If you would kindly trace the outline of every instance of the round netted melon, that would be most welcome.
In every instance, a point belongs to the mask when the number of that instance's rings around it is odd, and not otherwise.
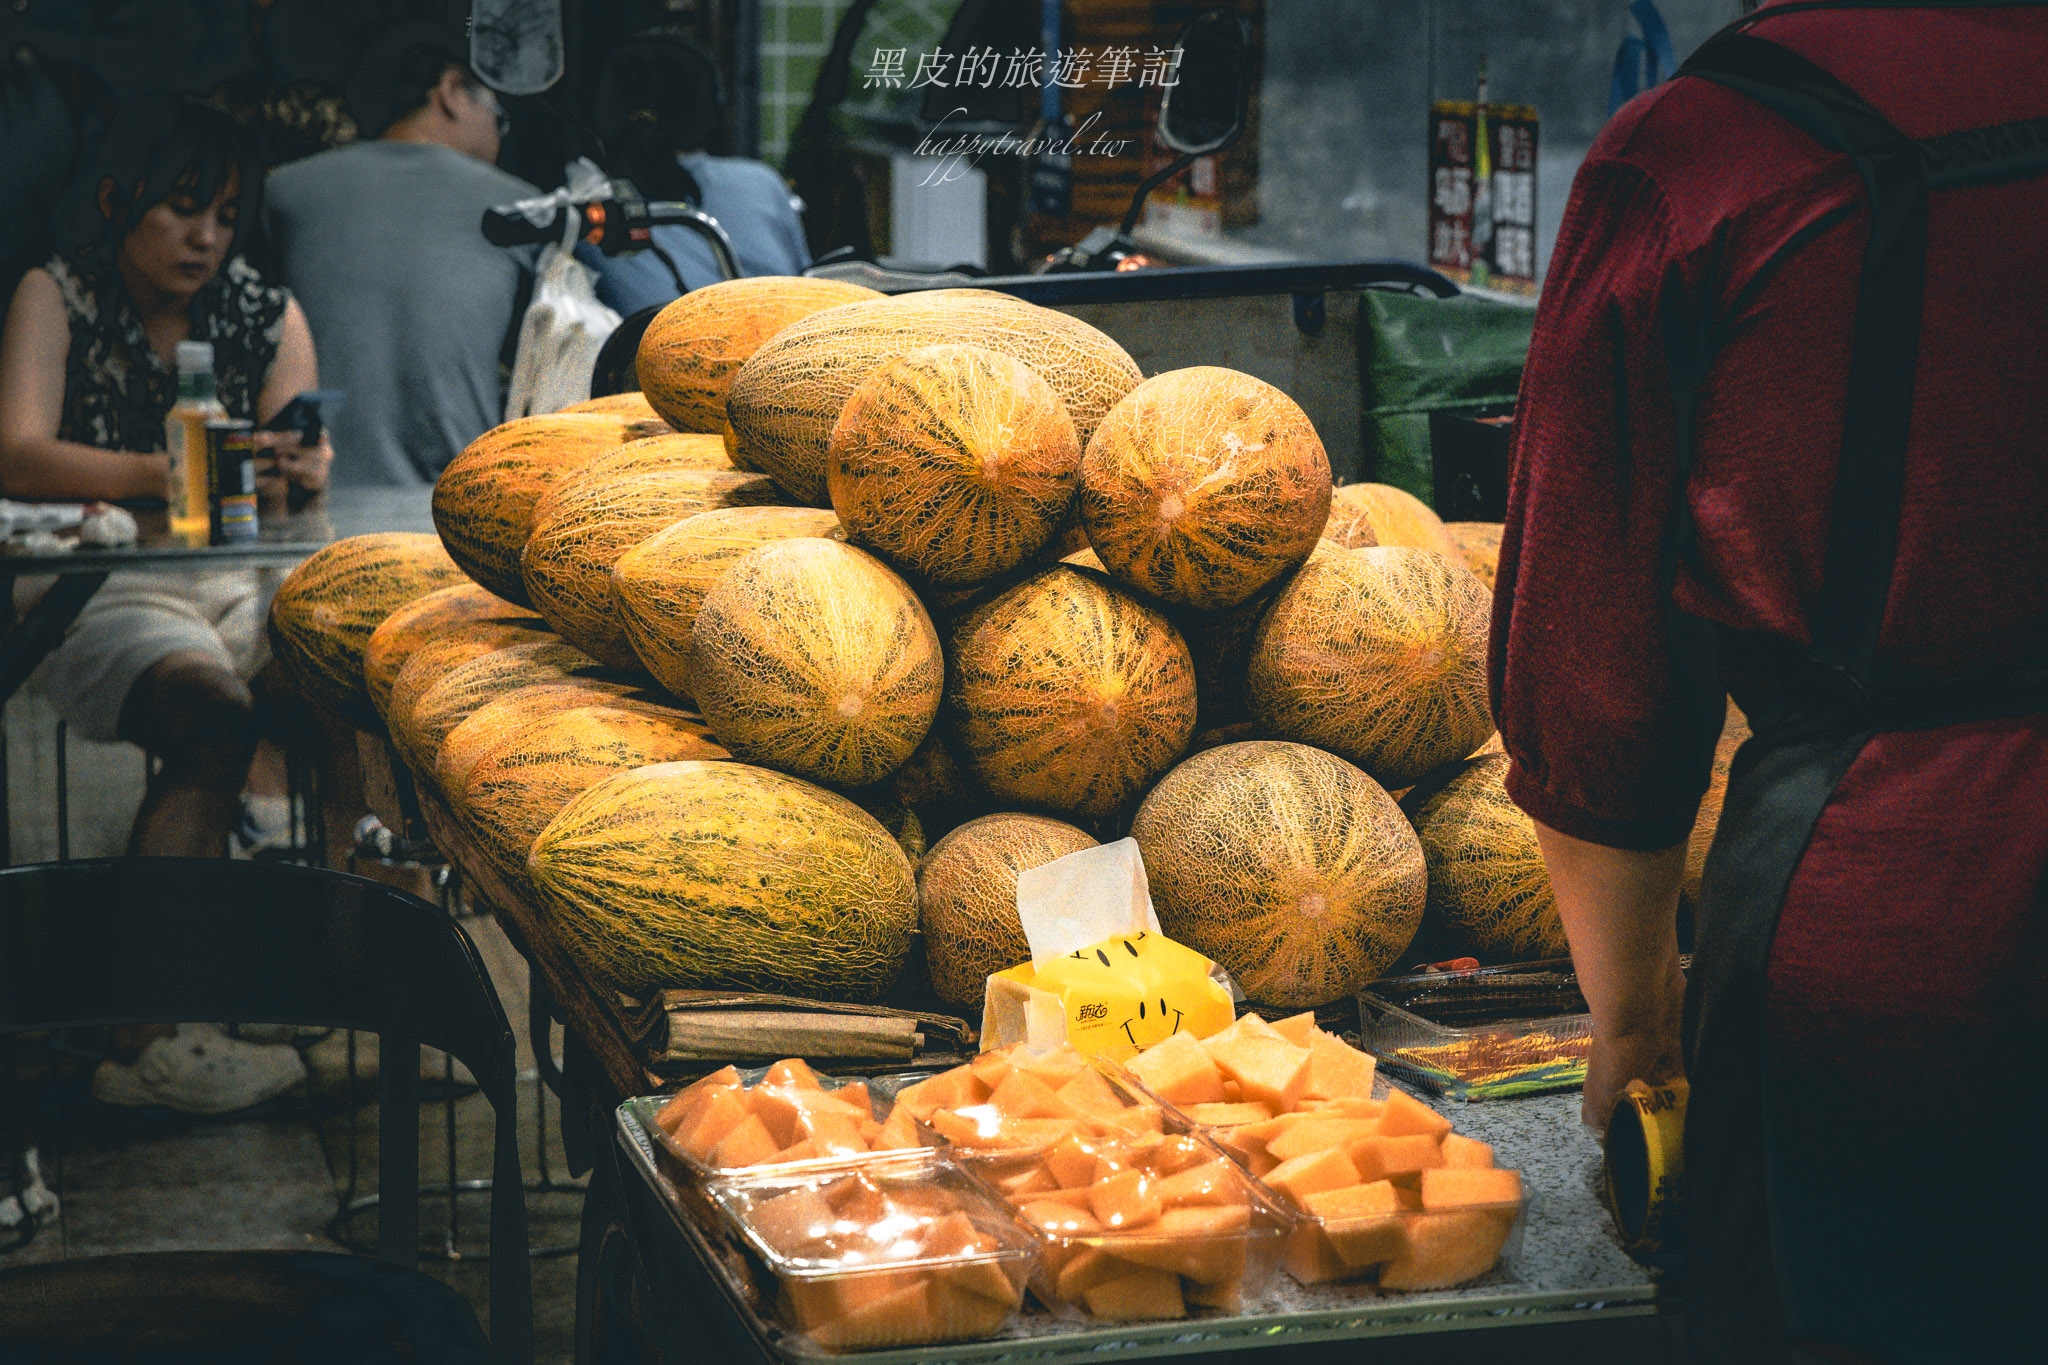
[[[515,607],[473,582],[464,582],[426,594],[392,613],[370,636],[363,650],[363,675],[366,692],[379,717],[388,713],[393,685],[400,670],[417,649],[476,624],[501,624],[541,631],[546,625],[538,615]]]
[[[537,615],[527,616],[515,610],[506,617],[495,616],[450,626],[433,638],[419,642],[409,652],[394,677],[383,713],[388,732],[399,735],[419,697],[433,684],[464,663],[511,646],[559,640]]]
[[[432,534],[378,533],[348,538],[323,547],[293,569],[274,594],[269,611],[269,632],[274,658],[300,695],[327,714],[369,730],[379,729],[380,721],[364,684],[364,652],[371,635],[391,614],[420,597],[463,582],[463,575]]]
[[[1257,741],[1214,748],[1187,760],[1162,779],[1140,807],[1130,832],[1139,845],[1162,931],[1223,965],[1252,1000],[1289,1009],[1314,1008],[1345,998],[1386,971],[1413,940],[1421,923],[1426,892],[1424,857],[1417,837],[1391,796],[1364,772],[1331,754],[1300,744]]]
[[[919,600],[901,578],[867,553],[825,538],[800,538],[764,545],[735,560],[706,596],[692,626],[688,673],[692,696],[719,739],[737,756],[820,781],[859,788],[885,779],[906,761],[928,733],[943,695],[944,667],[937,633]]]
[[[463,730],[478,725],[501,728],[494,740],[468,767],[459,800],[482,851],[501,872],[523,880],[533,840],[573,798],[611,775],[655,764],[689,760],[720,761],[730,758],[695,714],[627,696],[566,706],[537,715],[527,689],[494,702],[474,714],[443,744],[444,761]]]
[[[659,423],[665,428],[669,425],[654,408],[644,393],[638,390],[633,390],[588,399],[562,407],[558,412],[568,414],[590,413],[617,417],[623,420],[646,424]]]
[[[1023,361],[1060,394],[1083,447],[1105,413],[1142,379],[1135,362],[1107,335],[1074,318],[993,291],[952,288],[846,305],[804,318],[777,333],[740,368],[727,399],[728,438],[750,465],[770,474],[798,503],[826,506],[829,436],[852,392],[878,367],[910,350],[965,340]]]
[[[419,655],[401,671],[394,693],[392,739],[416,778],[427,779],[438,775],[437,759],[444,739],[469,715],[498,696],[533,684],[574,677],[600,682],[611,681],[594,660],[568,644],[552,638],[541,642],[511,645],[471,659],[441,674],[418,692],[407,709],[397,707],[401,691],[407,690],[408,674],[423,662]],[[618,682],[619,691],[630,690],[628,683]]]
[[[1329,514],[1330,462],[1312,425],[1295,401],[1270,384],[1232,369],[1204,366],[1162,373],[1138,385],[1110,411],[1089,441],[1083,463],[1080,507],[1090,544],[1115,577],[1169,603],[1218,610],[1243,602],[1310,554]]]
[[[827,483],[832,504],[853,543],[869,548],[942,588],[973,586],[1010,570],[1036,555],[1053,537],[1072,502],[1081,464],[1081,448],[1061,397],[1022,360],[974,345],[952,344],[914,350],[880,366],[851,393],[830,435]]]
[[[616,701],[675,710],[665,698],[650,690],[634,689],[613,675],[572,677],[550,678],[498,694],[457,723],[443,739],[436,754],[434,772],[437,785],[455,808],[462,809],[469,779],[476,765],[517,729],[563,711]]]
[[[1329,516],[1322,535],[1350,549],[1377,546],[1405,546],[1436,551],[1458,563],[1464,561],[1440,517],[1418,498],[1397,487],[1376,482],[1340,486],[1332,492]]]
[[[1428,893],[1424,932],[1432,953],[1448,958],[1472,955],[1487,964],[1561,956],[1569,950],[1533,821],[1510,800],[1503,783],[1510,762],[1504,754],[1488,754],[1467,761],[1446,778],[1433,777],[1413,790],[1406,804],[1423,849],[1428,870]]]
[[[973,607],[955,623],[950,640],[948,696],[955,716],[955,736],[973,779],[1000,801],[1103,817],[1115,813],[1176,761],[1194,731],[1196,701],[1193,670],[1186,644],[1168,619],[1096,574],[1060,564],[1038,571]]]
[[[693,469],[730,472],[735,470],[723,439],[715,434],[669,432],[664,434],[633,440],[602,454],[593,462],[616,466],[640,462],[649,468],[676,469]]]
[[[1072,825],[1035,815],[1002,812],[965,823],[941,839],[917,868],[919,909],[931,986],[940,999],[963,1010],[981,1005],[986,977],[1030,960],[1030,949],[1016,908],[1018,874],[1098,844],[1094,838]]]
[[[636,670],[642,665],[628,637],[610,581],[614,564],[624,553],[675,523],[701,512],[734,506],[767,504],[780,500],[774,484],[763,475],[667,465],[658,452],[639,453],[630,445],[572,472],[550,488],[535,508],[532,532],[522,553],[522,572],[531,602],[563,638],[610,667]]]
[[[688,292],[663,308],[648,325],[636,352],[636,373],[649,403],[680,432],[722,433],[727,393],[740,366],[774,335],[802,318],[839,305],[881,298],[876,291],[849,282],[771,275],[726,281]]]
[[[875,1001],[896,981],[909,954],[918,921],[911,863],[885,829],[850,800],[791,776],[741,763],[687,761],[650,766],[606,778],[571,801],[534,841],[527,867],[564,945],[596,979],[641,997],[667,987],[764,990],[828,1000]]]
[[[1697,907],[1700,901],[1705,863],[1721,817],[1734,754],[1752,736],[1746,717],[1730,697],[1727,705],[1724,727],[1716,747],[1708,788],[1703,796],[1689,840],[1686,865],[1682,883],[1682,897],[1689,906]]]
[[[1445,524],[1446,532],[1458,551],[1460,557],[1491,591],[1494,587],[1504,525],[1493,522],[1454,522]]]
[[[633,440],[658,433],[635,430],[635,424],[608,414],[582,413],[527,417],[503,424],[477,437],[441,473],[434,488],[432,508],[435,525],[449,554],[471,578],[515,605],[528,606],[519,558],[530,533],[533,510],[548,487],[567,472]]]
[[[699,513],[653,535],[619,557],[612,570],[611,585],[626,637],[644,667],[677,697],[689,697],[688,652],[691,629],[704,598],[734,560],[765,544],[802,537],[843,538],[836,516],[828,510],[757,505]]]
[[[1404,547],[1375,547],[1319,556],[1290,580],[1261,619],[1253,637],[1245,687],[1250,710],[1269,735],[1320,746],[1357,763],[1388,788],[1406,787],[1433,768],[1474,752],[1492,729],[1485,662],[1491,599],[1471,572],[1435,553]]]

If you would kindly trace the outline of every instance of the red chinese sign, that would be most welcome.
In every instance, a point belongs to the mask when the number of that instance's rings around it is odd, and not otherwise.
[[[1517,105],[1477,105],[1471,102],[1441,101],[1433,105],[1431,118],[1428,264],[1459,282],[1519,293],[1533,292],[1536,284],[1536,180],[1538,120],[1533,108]]]

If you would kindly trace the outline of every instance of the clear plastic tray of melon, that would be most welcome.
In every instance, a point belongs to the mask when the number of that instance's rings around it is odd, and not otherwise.
[[[1179,1110],[1193,1123],[1229,1147],[1229,1131],[1291,1113],[1333,1110],[1385,1094],[1385,1085],[1376,1081],[1374,1058],[1317,1027],[1312,1013],[1303,1013],[1271,1024],[1254,1014],[1244,1015],[1228,1027],[1202,1040],[1185,1033],[1172,1034],[1119,1065],[1118,1072],[1143,1094]]]
[[[943,1152],[923,1149],[796,1169],[737,1173],[706,1181],[705,1194],[734,1230],[773,1288],[774,1311],[786,1329],[829,1351],[865,1350],[966,1340],[993,1335],[1016,1313],[1041,1250],[1038,1241],[1014,1221],[1007,1206]]]
[[[661,1150],[697,1177],[735,1170],[839,1160],[865,1154],[943,1145],[934,1133],[861,1080],[819,1076],[802,1060],[788,1059],[768,1067],[743,1070],[728,1066],[701,1079],[666,1100],[656,1096],[629,1101]]]
[[[969,1161],[996,1152],[1043,1150],[1072,1135],[1107,1136],[1163,1132],[1163,1106],[1145,1097],[1066,1044],[1036,1052],[1020,1044],[983,1053],[969,1063],[935,1075],[878,1077],[875,1087],[951,1143]]]
[[[1265,1294],[1293,1219],[1215,1146],[1169,1115],[1168,1125],[1183,1131],[1100,1136],[1070,1135],[1041,1152],[1001,1154],[974,1163],[974,1171],[1004,1193],[1022,1222],[1042,1236],[1046,1245],[1031,1287],[1036,1298],[1061,1315],[1111,1321],[1178,1319],[1207,1309],[1238,1313]]]

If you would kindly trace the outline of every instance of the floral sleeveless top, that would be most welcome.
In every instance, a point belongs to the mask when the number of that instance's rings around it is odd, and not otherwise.
[[[101,448],[150,453],[165,448],[165,419],[177,396],[177,376],[151,349],[140,319],[118,277],[105,289],[59,256],[45,265],[60,287],[71,332],[59,438]],[[268,285],[238,256],[200,289],[191,306],[191,340],[212,343],[218,397],[231,417],[250,421],[266,374],[278,351],[290,291]]]

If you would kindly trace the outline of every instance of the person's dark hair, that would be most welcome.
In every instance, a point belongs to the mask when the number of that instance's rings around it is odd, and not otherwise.
[[[597,78],[592,103],[593,126],[603,141],[608,172],[632,179],[647,199],[695,200],[700,196],[694,178],[675,161],[679,153],[716,147],[723,137],[725,116],[716,63],[701,47],[680,35],[658,30],[630,36],[607,58]]]
[[[484,88],[454,43],[431,25],[411,24],[399,26],[384,35],[365,52],[347,84],[347,98],[361,137],[378,138],[393,124],[424,107],[448,70],[457,70],[467,89],[478,93]]]
[[[263,174],[245,132],[225,109],[190,96],[157,95],[134,98],[118,110],[104,138],[88,157],[52,219],[53,248],[87,274],[103,274],[113,263],[121,242],[145,212],[175,197],[208,205],[230,177],[237,177],[234,233],[227,259],[242,253],[258,221]],[[101,210],[100,186],[112,181],[111,215]]]

